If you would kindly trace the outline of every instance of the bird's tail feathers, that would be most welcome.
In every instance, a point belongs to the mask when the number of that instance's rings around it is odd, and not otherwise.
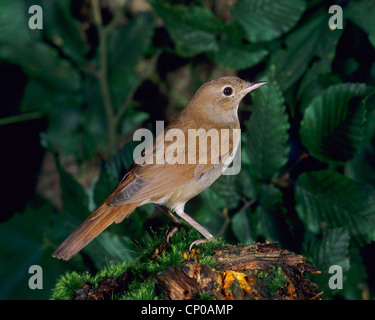
[[[118,223],[122,221],[134,211],[138,204],[139,203],[134,203],[121,206],[110,206],[105,202],[100,206],[76,229],[55,251],[52,256],[61,259],[68,260],[76,254],[112,223]]]

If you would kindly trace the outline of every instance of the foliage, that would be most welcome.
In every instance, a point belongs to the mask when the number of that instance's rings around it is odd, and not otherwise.
[[[37,194],[21,212],[0,225],[2,247],[0,251],[2,284],[0,298],[33,299],[50,297],[50,291],[59,275],[71,270],[79,272],[100,270],[109,264],[128,263],[140,254],[137,247],[152,224],[155,230],[167,221],[156,217],[153,206],[143,206],[121,224],[112,226],[68,263],[49,258],[53,250],[112,190],[132,163],[135,142],[130,142],[132,132],[139,127],[153,128],[156,120],[168,120],[182,108],[200,84],[212,78],[232,74],[254,81],[268,80],[268,84],[246,97],[239,110],[242,127],[242,166],[240,174],[221,178],[186,206],[186,210],[216,236],[223,236],[226,241],[248,243],[261,240],[279,241],[281,247],[303,254],[324,274],[313,279],[325,292],[321,298],[361,299],[367,292],[374,299],[374,270],[369,258],[374,255],[375,191],[375,89],[375,25],[373,0],[338,2],[344,13],[343,29],[331,30],[328,25],[329,18],[327,1],[272,1],[246,0],[207,2],[202,1],[152,0],[144,3],[145,10],[136,9],[124,1],[98,1],[0,0],[0,64],[14,67],[27,78],[20,101],[14,97],[14,113],[2,115],[0,129],[10,125],[22,126],[24,122],[43,116],[48,122],[48,129],[40,128],[40,143],[53,155],[60,181],[62,209],[55,208]],[[30,290],[27,285],[29,265],[40,264],[44,271],[44,290]],[[344,290],[331,290],[328,286],[328,268],[332,265],[340,265],[344,272]],[[43,7],[43,30],[28,29],[28,9],[31,4]],[[101,162],[100,172],[88,187],[81,184],[89,164]],[[70,174],[63,164],[65,159],[75,159],[79,174]],[[1,170],[18,170],[6,167]]]

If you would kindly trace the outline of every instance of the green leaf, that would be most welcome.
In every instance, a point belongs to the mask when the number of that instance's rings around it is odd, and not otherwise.
[[[54,235],[53,226],[61,225],[62,221],[53,211],[49,204],[42,204],[41,206],[35,207],[27,206],[23,213],[16,213],[11,219],[4,223],[0,224],[0,261],[2,261],[0,268],[1,284],[0,299],[4,300],[15,299],[48,299],[51,291],[59,274],[66,271],[68,266],[67,264],[51,257],[54,248],[51,241]],[[42,276],[43,290],[34,289],[30,289],[28,282],[33,273],[29,273],[29,268],[33,265],[37,265],[41,267],[43,272]]]
[[[29,38],[23,41],[22,38],[16,38],[11,41],[7,42],[1,47],[0,54],[0,58],[1,58],[11,63],[19,65],[26,74],[31,78],[42,82],[46,87],[61,90],[59,91],[69,92],[69,94],[76,93],[81,87],[81,81],[80,76],[69,60],[64,59],[59,56],[58,50],[39,40]],[[23,26],[19,26],[19,28],[24,28]]]
[[[131,90],[139,85],[140,81],[135,72],[135,67],[145,51],[149,47],[153,33],[153,15],[146,13],[141,13],[134,18],[126,25],[122,27],[114,29],[109,35],[108,42],[109,74],[109,84],[113,100],[114,107],[117,108],[124,102]]]
[[[359,248],[350,248],[349,251],[350,265],[350,269],[345,273],[346,277],[344,278],[343,289],[343,296],[348,300],[364,300],[363,293],[363,288],[365,288],[367,284],[368,274],[366,270],[366,266],[363,264],[361,253]]]
[[[133,158],[133,151],[137,143],[138,142],[132,141],[124,146],[110,161],[103,163],[99,178],[95,186],[94,193],[94,201],[97,206],[101,204],[109,195],[120,181],[122,177],[121,175],[125,173],[130,167],[134,161]]]
[[[310,257],[312,264],[323,272],[327,272],[330,266],[334,265],[338,265],[342,267],[344,271],[348,271],[350,266],[348,254],[350,236],[348,230],[341,228],[334,228],[326,231],[319,237],[310,234],[310,238],[305,239],[305,247],[306,255]]]
[[[359,242],[371,240],[373,228],[375,221],[375,201],[374,194],[375,190],[372,187],[346,177],[336,172],[328,170],[316,172],[306,173],[300,175],[296,183],[295,195],[297,203],[296,208],[297,213],[307,229],[316,234],[328,229],[341,228],[347,228],[352,236]]]
[[[309,65],[313,58],[318,59],[313,65],[314,69],[307,74],[306,83],[314,79],[314,73],[330,72],[330,65],[335,55],[335,51],[338,40],[342,34],[342,30],[329,31],[327,20],[327,13],[324,11],[320,11],[314,15],[305,23],[290,34],[285,40],[285,49],[281,48],[271,55],[271,59],[270,63],[276,67],[276,79],[279,84],[281,89],[285,91],[305,74],[309,69]]]
[[[119,235],[109,231],[103,232],[94,239],[92,244],[84,248],[84,252],[88,254],[92,259],[97,269],[101,269],[107,266],[112,262],[118,262],[131,261],[135,256],[134,251],[136,250],[132,244],[132,240],[128,236]]]
[[[236,189],[236,175],[222,175],[209,189],[214,192],[218,197],[218,203],[221,203],[220,207],[223,208],[233,209],[233,208],[237,207],[240,199]]]
[[[332,73],[331,65],[336,56],[336,51],[337,45],[343,33],[342,30],[329,31],[325,30],[323,24],[318,28],[320,31],[319,38],[316,38],[316,42],[313,51],[314,56],[309,57],[315,59],[311,67],[307,69],[305,75],[304,75],[299,88],[297,97],[301,102],[300,112],[303,113],[308,104],[317,96],[323,93],[324,90],[331,85],[341,82],[341,79],[336,75]]]
[[[345,175],[353,179],[361,181],[375,186],[375,180],[374,169],[373,165],[375,157],[375,146],[374,142],[375,132],[375,88],[373,88],[369,96],[364,102],[366,105],[366,121],[364,131],[364,138],[361,143],[356,154],[352,159],[345,163]]]
[[[234,215],[231,220],[231,228],[236,237],[241,243],[245,244],[249,244],[253,243],[256,239],[255,237],[256,233],[255,229],[256,225],[256,215],[252,214],[250,210],[241,210]]]
[[[4,44],[15,42],[28,42],[34,39],[39,39],[41,36],[41,31],[37,29],[35,30],[31,30],[28,25],[28,20],[31,15],[28,14],[28,9],[31,4],[28,6],[26,2],[21,0],[0,0],[0,48]]]
[[[340,84],[329,87],[323,94],[315,98],[307,108],[304,114],[301,124],[300,133],[302,142],[312,155],[318,159],[324,161],[346,161],[352,158],[355,154],[363,136],[363,131],[366,109],[362,99],[368,94],[367,86],[363,84],[346,83],[348,84]]]
[[[43,133],[44,137],[49,139],[62,154],[67,155],[75,155],[79,160],[88,154],[83,154],[82,141],[91,137],[85,135],[82,131],[82,126],[86,120],[87,110],[82,110],[79,100],[80,95],[69,95],[50,90],[49,92],[46,87],[40,84],[34,85],[31,83],[27,85],[25,94],[22,103],[22,107],[26,109],[38,107],[45,112],[49,120],[47,133]],[[33,103],[33,99],[42,102],[37,106]],[[72,139],[76,142],[72,144]]]
[[[194,199],[188,202],[186,206],[186,212],[207,229],[211,233],[216,236],[222,229],[226,222],[226,217],[222,213],[224,208],[226,208],[226,203],[223,198],[210,187],[201,192],[198,197],[201,201],[195,203]]]
[[[322,273],[318,276],[313,277],[313,281],[318,285],[320,291],[324,291],[324,297],[332,296],[338,293],[338,290],[332,290],[329,286],[329,279],[334,275],[329,273],[330,266],[338,266],[342,268],[343,282],[343,288],[346,288],[347,273],[350,269],[349,250],[349,242],[350,238],[349,233],[345,228],[336,228],[334,229],[326,231],[319,237],[309,234],[304,243],[304,254],[312,264],[315,267],[321,271]]]
[[[234,45],[227,41],[222,41],[219,45],[217,51],[215,51],[214,56],[215,61],[223,67],[229,69],[238,70],[250,68],[262,61],[264,57],[268,54],[268,51],[264,49],[255,50],[252,46]]]
[[[156,0],[150,0],[151,4],[158,15],[162,18],[165,23],[165,26],[175,44],[175,48],[178,54],[183,57],[191,57],[201,53],[215,50],[217,47],[216,33],[219,33],[222,29],[224,25],[211,11],[200,7],[182,7],[178,8],[168,4],[164,1]]]
[[[27,112],[31,111],[40,110],[47,111],[52,109],[52,102],[53,96],[45,85],[39,81],[33,79],[28,81],[26,85],[21,103],[21,111]]]
[[[88,50],[88,45],[84,43],[83,37],[84,33],[80,26],[80,22],[73,17],[70,9],[71,1],[59,0],[54,1],[42,0],[41,6],[43,9],[43,27],[50,41],[52,41],[66,55],[82,66],[86,64],[85,56]]]
[[[300,18],[305,9],[305,1],[301,0],[283,0],[279,1],[267,0],[242,0],[235,3],[231,9],[233,17],[237,22],[241,24],[245,32],[246,39],[252,42],[269,41],[274,39],[289,31],[297,22]]]
[[[266,77],[261,80],[268,81],[267,85],[254,91],[252,95],[254,106],[250,120],[246,122],[246,141],[245,145],[247,149],[251,164],[253,170],[259,179],[264,180],[271,180],[279,171],[282,166],[287,162],[288,158],[289,148],[287,144],[289,124],[287,115],[285,111],[284,100],[278,85],[274,79]]]
[[[63,209],[65,217],[71,222],[77,226],[86,219],[89,214],[88,207],[88,197],[83,188],[74,178],[70,173],[65,170],[56,157],[55,157],[57,168],[60,176],[61,192],[61,196],[63,205]]]
[[[281,241],[281,236],[280,231],[281,221],[285,220],[284,210],[282,196],[283,196],[281,191],[275,187],[271,185],[263,185],[262,188],[261,193],[259,196],[259,206],[256,208],[255,213],[258,218],[258,223],[256,229],[258,236],[262,236],[268,241]]]
[[[371,0],[361,0],[363,1],[350,2],[345,10],[345,15],[364,31],[368,34],[368,38],[374,49],[375,49],[375,21],[373,17],[375,16],[375,11],[374,2]]]
[[[134,107],[130,106],[124,113],[123,119],[122,120],[120,124],[120,134],[130,134],[134,132],[137,128],[150,118],[150,114],[147,112],[142,111]]]

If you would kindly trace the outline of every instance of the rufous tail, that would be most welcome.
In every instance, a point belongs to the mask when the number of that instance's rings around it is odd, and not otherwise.
[[[98,235],[110,225],[113,223],[120,223],[134,211],[138,204],[138,203],[124,205],[122,206],[110,206],[105,202],[100,206],[76,229],[55,251],[52,256],[60,259],[69,260]]]

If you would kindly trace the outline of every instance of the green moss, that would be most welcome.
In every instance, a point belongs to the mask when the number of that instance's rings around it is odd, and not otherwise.
[[[269,289],[271,293],[275,293],[279,291],[280,289],[284,287],[284,285],[287,279],[283,274],[281,267],[277,267],[277,269],[274,274],[268,286]]]
[[[132,272],[132,280],[126,293],[114,298],[127,300],[134,299],[141,300],[162,299],[163,297],[155,292],[155,286],[156,280],[151,280],[158,272],[162,271],[171,266],[177,267],[181,266],[184,260],[183,253],[188,251],[191,243],[202,236],[194,229],[184,224],[183,224],[178,232],[176,232],[170,240],[167,250],[155,259],[151,259],[151,256],[157,246],[161,243],[165,231],[168,226],[164,227],[157,233],[153,232],[147,233],[143,242],[139,246],[139,255],[132,263],[126,263],[112,264],[100,271],[94,276],[87,273],[79,274],[75,272],[68,273],[62,276],[57,282],[53,290],[51,299],[60,300],[72,299],[74,290],[81,288],[84,282],[93,285],[96,289],[102,279],[107,278],[116,279],[126,271]],[[214,241],[204,244],[198,246],[200,253],[199,262],[206,264],[210,267],[215,268],[215,262],[212,256],[214,248],[223,246],[226,243],[221,239],[215,239]]]
[[[57,282],[52,292],[51,300],[69,300],[72,298],[74,290],[78,289],[86,282],[92,282],[93,278],[88,273],[78,274],[76,271],[64,274]]]
[[[280,290],[279,289],[283,288],[287,278],[283,273],[281,266],[277,265],[273,265],[269,270],[255,270],[254,273],[255,276],[263,281],[264,281],[266,287],[268,288],[269,292],[273,294],[278,292]]]
[[[202,300],[212,300],[213,298],[213,294],[210,292],[205,292],[207,291],[203,292],[200,295],[199,299]]]
[[[100,280],[106,277],[111,278],[117,278],[127,270],[129,264],[124,262],[122,263],[116,264],[112,263],[106,268],[103,269],[97,273],[94,279],[95,283],[99,283]]]
[[[128,292],[122,295],[117,299],[122,300],[158,300],[163,299],[163,295],[157,295],[155,291],[155,287],[157,282],[156,278],[152,280],[148,281],[142,283],[137,281],[133,281],[133,282],[129,287],[129,288]]]

